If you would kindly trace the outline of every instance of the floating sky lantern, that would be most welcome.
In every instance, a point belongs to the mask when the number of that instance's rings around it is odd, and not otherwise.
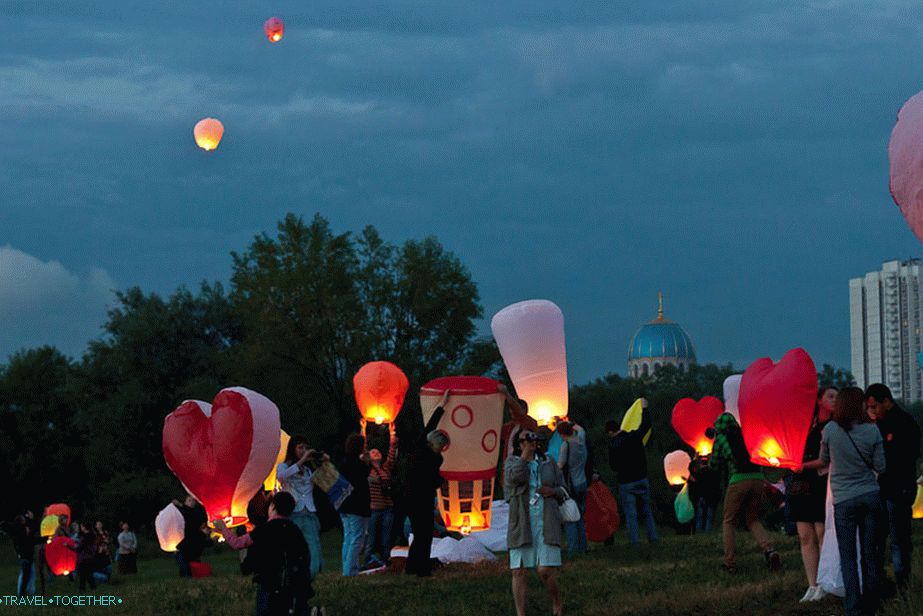
[[[284,30],[284,22],[279,18],[274,16],[268,19],[263,25],[264,32],[270,42],[275,43],[279,41],[283,38]]]
[[[923,149],[920,144],[923,140],[923,91],[907,100],[898,113],[896,123],[892,131],[888,147],[888,152],[890,163],[890,192],[912,231],[919,240],[923,241]]]
[[[758,359],[747,368],[741,380],[739,402],[741,428],[746,446],[754,463],[762,465],[796,470],[801,467],[806,440],[812,423],[818,387],[816,368],[808,353],[799,347],[787,352],[777,365],[768,358]]]
[[[726,378],[723,384],[724,400],[725,412],[731,414],[740,425],[739,401],[740,385],[743,375],[741,374],[735,374]]]
[[[518,396],[528,403],[528,413],[541,425],[551,425],[557,418],[566,418],[568,410],[568,394],[564,321],[563,315],[559,307],[547,300],[528,300],[508,306],[495,314],[491,322],[492,332]]]
[[[393,423],[400,411],[409,385],[408,379],[401,369],[392,363],[385,361],[373,361],[362,366],[353,378],[353,385],[356,402],[364,422],[370,422],[378,425]]]
[[[428,422],[447,389],[451,394],[438,428],[448,434],[450,441],[449,447],[443,452],[444,460],[440,471],[444,481],[438,496],[439,507],[447,529],[465,534],[490,528],[491,505],[500,449],[500,432],[502,424],[505,396],[498,391],[499,382],[483,377],[462,376],[438,378],[424,385],[419,394],[424,423]]]
[[[199,121],[194,128],[194,135],[197,145],[201,148],[207,151],[215,150],[218,146],[222,138],[224,131],[224,126],[219,120],[212,118],[206,118]]]
[[[626,432],[632,432],[639,429],[643,419],[642,415],[647,403],[644,398],[638,398],[626,412],[620,425],[620,429]],[[653,429],[651,427],[644,436],[642,440],[644,445],[648,444]]]
[[[260,394],[239,386],[220,391],[211,404],[200,401],[186,401],[166,417],[163,430],[163,449],[166,463],[189,493],[205,506],[209,520],[222,518],[229,527],[247,522],[247,504],[260,488],[272,469],[278,454],[280,441],[280,423],[278,407]]]
[[[268,477],[264,480],[263,489],[269,491],[274,491],[276,488],[276,473],[278,464],[284,462],[290,437],[284,430],[280,430],[280,436],[279,451],[276,460]]]
[[[678,486],[685,484],[689,476],[689,465],[691,461],[689,454],[682,450],[677,450],[667,454],[664,458],[664,470],[667,480],[671,485]]]
[[[715,421],[724,411],[723,405],[719,399],[711,396],[705,396],[698,402],[691,398],[682,398],[673,408],[671,420],[672,426],[680,437],[701,456],[707,456],[711,454],[713,446],[713,440],[706,435],[706,430],[713,427]]]
[[[185,531],[185,521],[179,510],[172,502],[162,509],[155,518],[155,530],[161,549],[167,552],[175,552],[179,543],[184,539]]]
[[[76,570],[77,558],[76,552],[73,548],[77,546],[76,542],[69,537],[65,536],[55,536],[45,547],[45,559],[50,569],[54,575],[60,575],[65,576]]]

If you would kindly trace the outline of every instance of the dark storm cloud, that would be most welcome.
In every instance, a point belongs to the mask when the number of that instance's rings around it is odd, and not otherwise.
[[[520,298],[548,297],[566,312],[571,380],[579,382],[624,368],[629,336],[655,314],[657,290],[667,293],[667,314],[686,326],[703,361],[745,363],[803,344],[818,361],[849,366],[846,279],[877,268],[883,259],[916,255],[919,248],[888,198],[886,144],[897,108],[920,87],[921,13],[912,2],[811,2],[769,7],[763,2],[677,2],[656,3],[563,3],[283,2],[265,9],[253,2],[147,3],[24,3],[0,7],[0,178],[0,241],[43,262],[59,261],[79,277],[100,269],[120,283],[161,291],[229,274],[229,251],[242,249],[256,231],[268,230],[287,211],[324,214],[342,231],[373,224],[394,241],[432,233],[463,258],[479,284],[487,315]],[[197,152],[189,135],[196,119],[219,116],[228,129],[218,153]],[[272,47],[262,38],[261,22],[274,12],[287,21],[286,39]],[[76,326],[72,333],[48,330],[47,341],[79,347],[88,334]],[[21,332],[41,329],[29,314],[20,314]],[[36,338],[22,336],[0,348],[0,355]]]

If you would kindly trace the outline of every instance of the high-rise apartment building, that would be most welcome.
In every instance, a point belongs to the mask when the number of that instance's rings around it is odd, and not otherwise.
[[[921,348],[921,267],[917,259],[905,261],[888,261],[883,264],[881,271],[872,272],[849,281],[852,372],[859,386],[864,387],[880,381],[888,386],[896,399],[911,402],[923,399],[921,371],[917,358]]]

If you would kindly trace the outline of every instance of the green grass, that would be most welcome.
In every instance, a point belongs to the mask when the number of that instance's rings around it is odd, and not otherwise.
[[[561,579],[567,613],[591,616],[824,616],[843,613],[839,599],[833,598],[805,606],[797,603],[806,586],[796,539],[777,534],[774,538],[787,566],[782,574],[770,574],[747,533],[739,533],[739,572],[730,577],[719,570],[722,550],[719,534],[688,537],[666,536],[659,546],[628,547],[622,531],[613,547],[594,546],[591,553],[565,562]],[[325,569],[316,583],[317,600],[327,606],[329,614],[365,614],[388,615],[409,614],[482,616],[513,613],[506,554],[501,554],[498,562],[479,566],[455,565],[439,569],[433,578],[423,581],[411,576],[381,575],[344,579],[339,574],[339,532],[324,533]],[[172,557],[159,551],[154,544],[144,544],[137,576],[113,577],[113,584],[99,586],[97,593],[123,597],[123,605],[110,608],[81,608],[92,612],[138,615],[241,616],[253,614],[254,590],[252,584],[238,573],[236,553],[221,545],[204,557],[214,567],[214,578],[202,580],[179,579]],[[923,616],[923,524],[915,526],[915,595],[889,602],[882,616]],[[537,579],[532,575],[529,591],[529,615],[550,614],[550,605]],[[4,543],[0,552],[9,556],[0,567],[1,595],[13,588],[16,574],[11,547]],[[46,594],[77,594],[77,585],[58,578]],[[73,608],[43,608],[41,614],[73,614]],[[17,608],[0,608],[5,613],[18,613]]]

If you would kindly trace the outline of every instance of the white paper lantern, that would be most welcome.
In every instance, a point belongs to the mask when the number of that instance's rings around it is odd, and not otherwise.
[[[667,454],[664,458],[664,469],[667,480],[672,485],[683,485],[689,477],[689,472],[688,468],[691,461],[689,454],[682,450],[677,450]]]
[[[740,417],[738,403],[741,382],[743,374],[735,374],[726,378],[723,385],[725,412],[733,415],[738,423],[740,423]]]
[[[155,529],[161,549],[167,552],[175,552],[179,543],[184,539],[185,523],[183,516],[176,506],[171,503],[158,513],[155,522]]]

